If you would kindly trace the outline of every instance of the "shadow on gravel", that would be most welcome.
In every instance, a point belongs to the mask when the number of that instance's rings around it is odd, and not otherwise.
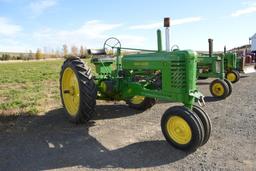
[[[64,116],[64,109],[58,109],[49,112],[43,116],[25,116],[15,117],[11,119],[0,117],[0,124],[7,123],[16,121],[15,123],[3,130],[1,130],[0,139],[0,166],[1,170],[37,170],[58,169],[68,167],[82,167],[99,169],[106,168],[145,168],[163,165],[171,163],[186,157],[189,154],[175,149],[165,141],[150,141],[134,143],[115,150],[109,150],[102,145],[102,144],[89,134],[89,129],[94,125],[93,121],[86,124],[77,125],[69,123]],[[119,106],[97,106],[98,119],[114,118],[130,115],[136,112],[126,107],[117,105]],[[114,108],[113,112],[110,111]]]
[[[210,85],[210,82],[203,82],[199,81],[201,82],[197,82],[197,85]]]
[[[144,112],[142,111],[141,111],[129,108],[128,107],[127,105],[122,105],[118,104],[116,105],[96,105],[96,117],[93,119],[96,120],[109,119],[125,117],[137,114]]]
[[[247,75],[240,75],[240,78],[246,78],[250,76]]]
[[[204,98],[205,102],[214,102],[224,100],[216,97],[211,96],[207,96]]]

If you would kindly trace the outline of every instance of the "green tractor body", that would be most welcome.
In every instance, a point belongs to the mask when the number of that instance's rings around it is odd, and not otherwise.
[[[225,53],[224,56],[224,67],[226,72],[234,70],[241,70],[239,69],[240,63],[241,61],[237,58],[237,54],[235,53]]]
[[[171,52],[153,52],[141,54],[126,55],[115,59],[107,58],[96,58],[92,60],[96,67],[97,75],[95,79],[99,88],[100,94],[98,98],[114,100],[127,100],[135,96],[142,96],[175,102],[181,102],[187,107],[191,109],[195,98],[199,98],[203,95],[196,90],[196,66],[197,56],[195,52],[191,51],[177,51]]]
[[[210,57],[206,55],[199,55],[198,60],[198,77],[207,78],[216,78],[223,79],[225,78],[224,63],[223,57],[219,56],[214,56]]]

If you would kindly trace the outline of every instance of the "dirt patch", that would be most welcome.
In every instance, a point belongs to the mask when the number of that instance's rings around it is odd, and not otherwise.
[[[3,103],[7,101],[8,99],[8,98],[4,96],[0,96],[0,103]]]
[[[17,116],[15,115],[19,116],[17,115],[23,115],[25,110],[26,109],[10,109],[6,110],[0,110],[0,116]]]
[[[26,89],[27,87],[27,85],[23,83],[2,83],[4,84],[0,84],[0,89],[4,90],[7,89]]]
[[[58,87],[58,83],[55,82],[57,81],[48,80],[47,81],[43,81],[44,88],[43,93],[44,91],[43,97],[38,103],[37,108],[39,112],[39,115],[43,115],[46,111],[48,111],[61,107],[61,104],[60,99],[56,99],[56,96],[59,96],[59,90],[60,89],[55,87]],[[56,88],[57,89],[57,93],[56,90]]]

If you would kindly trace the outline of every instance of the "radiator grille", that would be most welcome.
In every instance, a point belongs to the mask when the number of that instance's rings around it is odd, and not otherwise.
[[[171,64],[171,87],[174,88],[186,88],[186,70],[185,61],[172,61]]]

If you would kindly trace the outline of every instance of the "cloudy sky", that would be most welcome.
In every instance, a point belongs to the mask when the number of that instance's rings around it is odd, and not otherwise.
[[[231,48],[248,43],[249,37],[256,33],[256,0],[216,0],[212,1],[198,0],[179,1],[171,0],[110,0],[106,1],[100,0],[78,0],[74,1],[62,0],[0,0],[0,51],[11,51],[26,52],[30,49],[34,51],[38,48],[47,49],[61,49],[63,44],[79,46],[83,45],[89,48],[98,48],[102,47],[104,40],[113,36],[118,38],[122,42],[122,46],[129,47],[156,49],[156,29],[160,28],[164,31],[162,24],[163,17],[171,17],[172,21],[171,34],[171,44],[177,44],[182,49],[207,50],[207,38],[214,38],[214,50],[222,50],[224,45]]]

